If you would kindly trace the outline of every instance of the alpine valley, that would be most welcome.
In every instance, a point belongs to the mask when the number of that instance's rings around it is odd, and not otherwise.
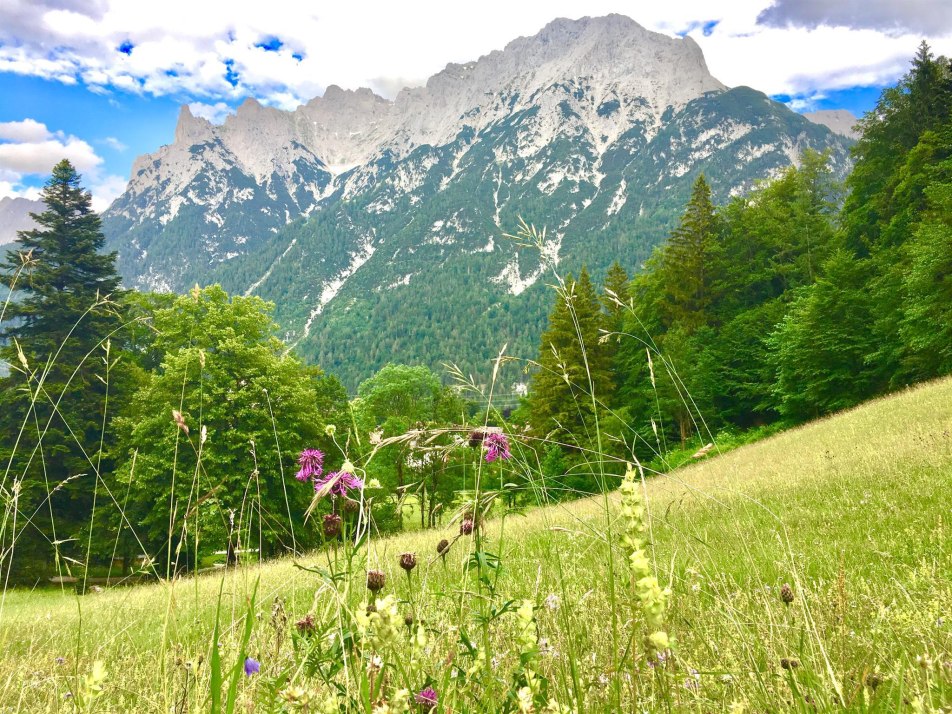
[[[349,91],[331,85],[323,95],[289,113],[247,100],[219,126],[181,110],[174,142],[136,160],[128,187],[104,215],[104,229],[128,287],[181,292],[196,284],[220,283],[228,292],[260,295],[275,303],[284,338],[306,358],[337,374],[350,389],[390,360],[433,366],[452,361],[476,375],[487,375],[490,360],[506,342],[510,354],[533,358],[551,298],[552,270],[575,272],[584,264],[598,281],[614,259],[633,273],[678,220],[697,174],[705,173],[720,203],[795,163],[804,150],[828,151],[835,173],[846,174],[851,140],[748,87],[727,88],[710,74],[696,42],[649,32],[627,17],[613,16],[553,21],[538,33],[467,64],[450,64],[422,87],[403,89],[392,102],[364,89]],[[504,236],[517,230],[520,219],[547,229],[542,250],[526,249]],[[831,126],[845,132],[850,123],[841,117]]]

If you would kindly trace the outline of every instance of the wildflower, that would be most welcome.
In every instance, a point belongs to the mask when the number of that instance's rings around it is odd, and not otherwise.
[[[466,535],[472,535],[474,528],[474,521],[470,518],[466,518],[461,522],[460,529],[460,534],[465,536]]]
[[[450,546],[450,542],[445,538],[440,540],[436,547],[437,552],[440,556],[444,556],[444,557]]]
[[[396,600],[391,594],[384,598],[376,600],[357,612],[355,618],[357,629],[360,636],[374,652],[380,653],[387,647],[397,642],[400,621],[399,610]]]
[[[325,434],[329,437],[333,437],[336,432],[336,426],[333,424],[327,424],[325,427]]]
[[[360,490],[363,485],[362,481],[350,472],[343,470],[326,474],[323,478],[315,477],[314,482],[315,491],[321,496],[325,495],[338,496],[342,497],[347,496],[349,490]]]
[[[781,588],[780,593],[780,597],[783,603],[787,605],[791,604],[794,599],[794,594],[792,589],[789,584],[784,584]]]
[[[301,468],[296,475],[296,479],[302,482],[319,479],[323,472],[323,465],[324,455],[319,449],[304,449],[297,460]]]
[[[369,480],[366,485],[366,488],[373,489],[378,489],[382,488],[381,482],[378,479],[374,478]]]
[[[517,703],[520,714],[528,714],[534,711],[533,693],[530,687],[526,686],[519,689],[517,693]]]
[[[66,661],[64,657],[56,657],[54,661],[57,665],[61,665],[65,664],[65,660]]]
[[[260,662],[250,657],[246,657],[244,664],[244,672],[246,676],[251,676],[260,672]]]
[[[504,433],[491,433],[486,436],[483,443],[486,448],[486,454],[485,459],[487,463],[491,463],[497,460],[508,460],[511,456],[508,440]]]
[[[670,646],[668,635],[662,630],[667,600],[671,591],[661,589],[654,575],[645,549],[647,545],[643,535],[646,529],[645,509],[639,486],[635,479],[635,471],[629,466],[620,488],[622,504],[621,515],[626,528],[621,540],[624,547],[628,550],[636,596],[644,613],[649,631],[646,641],[646,646],[650,653],[664,650]]]
[[[415,695],[414,699],[417,704],[426,711],[428,711],[436,707],[438,703],[438,696],[436,691],[431,686],[427,686]]]
[[[313,615],[307,614],[305,617],[297,621],[295,625],[299,633],[306,635],[312,634],[315,630],[315,621]]]
[[[367,571],[367,587],[371,592],[375,593],[383,589],[386,583],[386,577],[385,573],[379,570],[374,569]]]
[[[322,527],[324,537],[328,540],[337,538],[341,534],[342,518],[336,514],[326,514],[323,518],[323,523]]]
[[[544,602],[546,608],[552,611],[557,611],[560,605],[560,599],[558,595],[553,593],[547,596]]]
[[[378,429],[371,432],[370,433],[368,438],[371,445],[378,445],[382,442],[383,434],[383,429]]]
[[[400,567],[408,573],[416,567],[417,563],[415,553],[407,552],[400,555]]]

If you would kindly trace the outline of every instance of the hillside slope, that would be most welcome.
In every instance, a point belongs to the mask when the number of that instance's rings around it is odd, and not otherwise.
[[[667,628],[677,639],[676,658],[651,675],[643,663],[630,665],[645,676],[637,691],[627,688],[625,674],[611,672],[611,638],[623,636],[632,613],[622,555],[606,544],[617,527],[614,496],[552,506],[490,524],[486,547],[502,559],[495,595],[500,601],[527,597],[559,608],[540,611],[538,625],[547,650],[539,665],[564,703],[576,686],[584,686],[586,711],[628,710],[631,696],[650,709],[664,700],[683,711],[722,711],[735,702],[756,710],[840,710],[868,706],[871,711],[897,711],[918,698],[933,708],[952,703],[952,547],[948,534],[952,485],[952,379],[883,399],[646,482],[658,579],[673,590]],[[296,683],[323,689],[313,680],[304,681],[286,631],[307,612],[326,618],[336,607],[327,582],[286,560],[228,573],[83,597],[54,593],[6,593],[0,618],[0,706],[6,711],[66,711],[63,695],[101,659],[107,671],[101,703],[123,711],[168,711],[182,696],[197,704],[207,690],[207,667],[197,669],[198,686],[191,691],[183,663],[207,652],[220,590],[222,599],[224,657],[233,659],[247,597],[257,584],[257,619],[248,651],[262,661],[261,675],[241,682],[241,695],[264,706],[272,679],[285,671]],[[335,587],[353,608],[364,596],[364,567],[379,567],[389,575],[387,588],[428,625],[431,645],[424,657],[438,691],[451,691],[445,659],[458,649],[457,629],[477,603],[468,598],[476,583],[466,569],[470,540],[459,541],[443,563],[435,557],[434,544],[456,528],[448,525],[444,530],[371,540],[354,562],[354,573]],[[495,666],[503,674],[513,663],[512,613],[489,628]],[[400,552],[419,552],[419,565],[410,579],[397,567]],[[331,554],[312,553],[301,562],[320,569],[330,567]],[[778,592],[784,583],[790,584],[794,602],[785,605]],[[499,701],[486,692],[485,711],[498,710]],[[573,676],[562,666],[570,661],[578,668]],[[453,710],[481,710],[457,703]]]

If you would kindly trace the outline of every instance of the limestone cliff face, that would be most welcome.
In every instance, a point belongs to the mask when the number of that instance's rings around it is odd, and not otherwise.
[[[391,102],[365,89],[353,91],[335,87],[289,113],[248,100],[218,126],[182,110],[173,143],[137,160],[129,186],[104,216],[104,227],[127,284],[161,290],[185,290],[195,283],[221,282],[231,292],[256,293],[274,301],[287,340],[346,379],[351,365],[332,350],[342,337],[368,361],[413,359],[420,346],[406,339],[405,354],[375,352],[372,335],[402,330],[392,315],[450,325],[460,315],[492,314],[502,304],[517,333],[514,344],[534,346],[544,303],[537,295],[548,269],[576,270],[583,262],[596,272],[615,259],[634,270],[665,234],[682,209],[697,173],[705,172],[722,201],[797,161],[803,149],[830,150],[837,171],[846,171],[847,141],[750,88],[727,88],[711,76],[696,42],[651,32],[624,16],[553,20],[535,36],[514,39],[505,48],[464,64],[450,64],[420,87],[402,89]],[[541,253],[520,252],[503,237],[521,218],[548,228]],[[471,323],[466,337],[474,352],[496,353],[491,332]],[[436,354],[442,347],[430,344],[425,353]]]

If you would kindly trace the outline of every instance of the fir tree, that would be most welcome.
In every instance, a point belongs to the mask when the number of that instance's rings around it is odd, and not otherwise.
[[[31,215],[38,227],[21,233],[0,269],[15,295],[4,316],[2,353],[11,371],[0,383],[0,431],[3,435],[4,485],[19,484],[17,544],[13,554],[14,565],[21,573],[26,565],[52,565],[56,541],[67,543],[60,551],[78,552],[78,544],[69,542],[90,516],[108,428],[107,394],[117,354],[110,341],[122,323],[115,302],[120,282],[115,270],[115,254],[102,254],[104,242],[99,216],[91,209],[91,195],[80,186],[80,176],[65,159],[56,165],[41,194],[47,210]]]
[[[666,311],[669,324],[677,323],[689,333],[708,322],[711,308],[716,298],[717,273],[714,264],[718,256],[718,223],[711,197],[710,187],[702,174],[695,181],[690,199],[678,226],[672,233],[662,253],[661,266],[666,295]]]
[[[604,328],[604,319],[599,300],[590,280],[587,270],[583,267],[576,281],[569,276],[558,295],[540,344],[539,369],[533,378],[529,396],[531,422],[534,432],[540,436],[548,436],[576,445],[589,442],[594,436],[594,418],[593,397],[602,403],[612,395],[612,383],[610,357],[601,333]]]

